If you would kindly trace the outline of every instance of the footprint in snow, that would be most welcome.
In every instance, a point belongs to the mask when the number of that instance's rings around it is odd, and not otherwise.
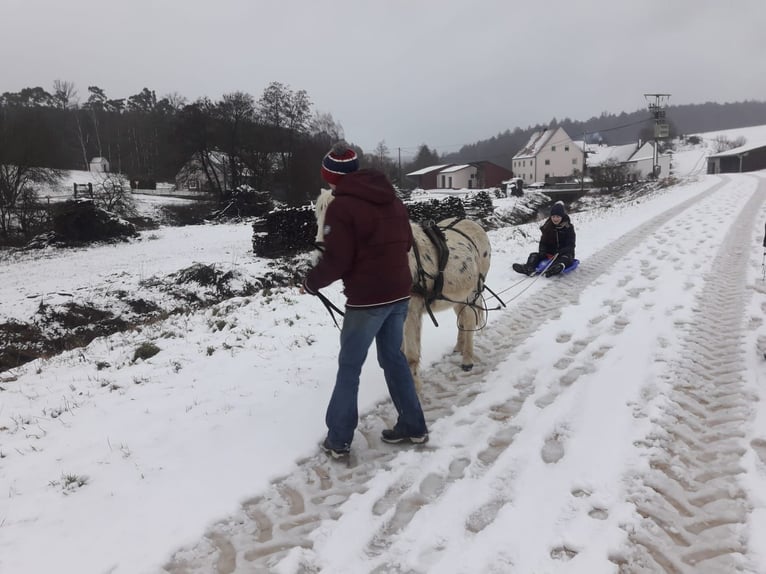
[[[556,341],[556,342],[561,343],[565,343],[569,341],[571,339],[572,335],[571,333],[568,333],[564,332],[566,333],[561,333],[557,336]]]
[[[766,439],[757,438],[750,442],[751,446],[756,453],[763,464],[766,464]]]
[[[557,433],[555,433],[547,438],[541,451],[541,456],[544,462],[550,464],[558,462],[565,454],[564,446],[562,442],[562,436]]]

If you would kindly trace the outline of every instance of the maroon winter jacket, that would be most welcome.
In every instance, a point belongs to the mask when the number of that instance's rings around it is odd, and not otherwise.
[[[342,176],[333,193],[334,199],[327,208],[324,224],[324,236],[325,250],[317,266],[310,271],[304,282],[304,288],[311,294],[339,279],[343,279],[348,307],[363,307],[383,305],[409,298],[412,279],[408,261],[408,252],[412,243],[412,234],[407,210],[384,174],[376,170],[364,169]]]

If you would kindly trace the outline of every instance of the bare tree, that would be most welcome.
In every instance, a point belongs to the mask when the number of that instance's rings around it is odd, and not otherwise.
[[[60,171],[43,167],[46,150],[54,141],[51,127],[44,123],[34,109],[23,106],[16,107],[0,106],[0,235],[7,237],[11,234],[14,220],[18,221],[20,204],[23,199],[28,203],[37,187],[46,185],[53,186],[61,179]]]
[[[104,91],[100,88],[96,86],[89,86],[88,90],[91,94],[87,100],[86,107],[91,112],[91,118],[93,122],[99,156],[103,157],[103,152],[100,134],[100,124],[99,117],[103,112],[107,98]]]
[[[255,104],[254,99],[249,93],[239,92],[225,94],[216,107],[217,114],[221,122],[224,133],[224,148],[227,157],[230,189],[225,191],[230,191],[237,188],[246,182],[246,176],[243,172],[245,167],[242,161],[242,152],[244,132],[252,122],[255,112]]]
[[[328,140],[333,142],[345,139],[343,127],[340,123],[335,121],[331,113],[323,113],[316,111],[309,124],[310,133],[315,136],[327,136]]]
[[[73,82],[56,79],[53,84],[54,92],[53,97],[57,108],[64,109],[68,109],[76,107],[78,101],[77,98],[77,91]]]
[[[276,144],[281,158],[282,170],[286,176],[289,172],[289,165],[298,136],[309,133],[311,114],[311,103],[305,91],[293,92],[289,87],[277,82],[272,82],[264,91],[256,106],[256,118],[262,125],[275,128],[274,132],[277,136]]]
[[[97,177],[98,181],[94,188],[92,199],[97,206],[120,215],[130,215],[133,208],[132,197],[129,184],[120,174],[110,173],[100,173]]]
[[[25,218],[24,212],[20,212],[22,201],[26,205],[30,205],[32,199],[36,196],[37,186],[55,186],[61,179],[60,171],[25,165],[0,164],[0,234],[6,237],[12,234],[14,218],[20,220],[22,232]]]
[[[181,111],[187,104],[187,99],[183,96],[177,92],[173,92],[165,95],[158,103],[159,106],[161,102],[164,102],[167,107],[175,112]]]
[[[713,145],[714,153],[719,153],[745,145],[747,139],[741,136],[733,140],[731,140],[724,135],[719,135],[713,139]]]
[[[74,109],[74,116],[76,125],[78,141],[82,155],[83,163],[82,170],[87,170],[89,165],[87,154],[88,137],[86,132],[83,128],[83,123],[81,119],[81,113],[79,109]]]
[[[628,169],[625,165],[613,159],[609,159],[599,166],[591,166],[591,172],[594,186],[610,191],[626,182],[629,176]]]

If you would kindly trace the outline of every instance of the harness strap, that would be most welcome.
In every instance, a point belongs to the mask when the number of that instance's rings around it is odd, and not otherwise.
[[[444,276],[443,272],[449,260],[449,251],[446,242],[446,237],[443,230],[438,227],[433,221],[429,221],[427,226],[423,227],[424,232],[429,238],[436,249],[437,253],[437,274],[434,278],[434,286],[430,294],[427,299],[427,305],[434,301],[442,295],[444,280]]]
[[[344,316],[344,312],[342,311],[336,306],[325,296],[318,290],[317,290],[315,294],[323,304],[328,311],[336,327],[340,329],[340,326],[333,312],[333,311],[337,312],[340,316]]]

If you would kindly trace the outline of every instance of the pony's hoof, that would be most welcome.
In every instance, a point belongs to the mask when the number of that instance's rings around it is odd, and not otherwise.
[[[473,364],[461,364],[461,367],[463,371],[467,372],[472,370],[473,366]]]

